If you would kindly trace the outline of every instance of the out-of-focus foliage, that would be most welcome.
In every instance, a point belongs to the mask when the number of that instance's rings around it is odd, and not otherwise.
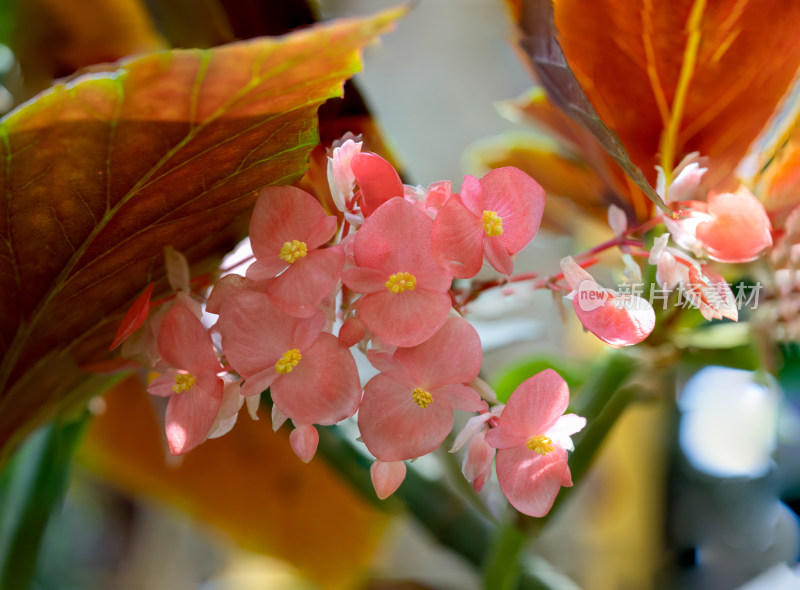
[[[3,356],[0,378],[0,446],[5,446],[68,402],[68,394],[85,376],[77,367],[101,359],[124,309],[149,281],[163,277],[162,248],[170,244],[195,262],[230,248],[240,233],[230,224],[249,209],[260,186],[295,181],[305,169],[309,151],[317,144],[316,109],[324,100],[341,92],[343,81],[360,67],[359,50],[388,28],[401,10],[375,16],[323,25],[276,40],[253,40],[209,50],[173,51],[131,59],[102,74],[88,75],[57,86],[8,116],[0,123],[0,152],[7,163],[0,171],[3,269],[0,273],[0,340]]]
[[[234,429],[224,437],[208,441],[181,459],[165,460],[167,451],[151,400],[138,379],[129,378],[106,394],[106,411],[94,420],[77,455],[78,460],[101,478],[137,496],[157,499],[173,505],[229,534],[243,547],[278,556],[291,562],[327,588],[348,587],[361,576],[385,522],[385,516],[366,502],[320,459],[305,465],[292,453],[286,431],[273,433],[264,414],[259,422],[251,421],[244,410]]]

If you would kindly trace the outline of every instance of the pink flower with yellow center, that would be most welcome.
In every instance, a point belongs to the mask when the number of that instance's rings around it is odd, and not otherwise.
[[[450,317],[435,335],[421,344],[408,348],[399,348],[393,354],[370,352],[369,360],[382,372],[367,383],[359,413],[359,426],[364,443],[373,455],[384,462],[402,461],[427,454],[439,446],[453,427],[453,410],[480,411],[485,404],[474,389],[466,385],[477,377],[481,367],[482,353],[480,340],[474,328],[464,318]]]
[[[274,403],[281,412],[299,425],[322,424],[334,424],[354,414],[361,399],[361,389],[355,362],[349,350],[341,346],[336,337],[323,331],[325,320],[320,312],[308,318],[298,318],[287,315],[271,304],[268,296],[262,293],[241,289],[227,293],[221,305],[218,327],[222,338],[222,348],[232,367],[245,378],[240,392],[245,397],[259,394],[269,388]]]
[[[211,337],[193,311],[185,305],[177,301],[166,314],[160,324],[157,341],[160,356],[171,368],[165,371],[146,388],[151,394],[170,398],[166,409],[165,428],[171,454],[178,455],[187,452],[206,440],[214,424],[222,404],[223,382],[217,375],[222,369],[215,352]]]
[[[272,304],[288,314],[299,317],[309,317],[315,313],[319,304],[329,295],[339,281],[344,264],[344,252],[340,246],[320,248],[335,235],[337,224],[336,217],[327,215],[322,207],[313,196],[295,187],[265,187],[256,203],[250,223],[250,239],[256,261],[248,267],[246,277],[257,283],[257,288],[267,294]]]
[[[499,272],[509,275],[514,271],[512,257],[529,243],[538,230],[544,210],[545,194],[540,185],[529,176],[517,168],[506,167],[492,170],[479,180],[472,176],[466,176],[460,194],[451,196],[438,211],[433,229],[432,241],[433,255],[440,264],[458,278],[471,278],[479,272],[485,255],[489,263]]]
[[[431,337],[444,323],[451,307],[449,292],[452,275],[437,264],[431,255],[430,238],[433,221],[415,205],[401,198],[393,198],[379,207],[365,222],[354,238],[353,250],[356,266],[343,271],[343,282],[351,290],[365,295],[357,301],[358,316],[371,331],[390,344],[407,347],[417,345]]]
[[[531,516],[540,517],[548,514],[561,487],[572,487],[567,451],[574,449],[570,436],[580,431],[586,425],[586,419],[573,414],[564,414],[569,402],[569,393],[567,384],[554,370],[547,369],[524,381],[514,392],[503,410],[496,427],[491,429],[485,436],[486,443],[497,449],[496,470],[501,489],[508,500],[518,511]]]

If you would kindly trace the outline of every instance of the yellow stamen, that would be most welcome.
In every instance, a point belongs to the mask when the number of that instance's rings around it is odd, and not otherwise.
[[[425,409],[427,406],[433,402],[433,397],[431,393],[421,388],[417,388],[413,390],[412,395],[413,401],[418,404],[421,408]]]
[[[298,259],[307,256],[307,246],[305,242],[293,240],[290,242],[284,242],[280,251],[279,258],[289,263],[293,263]]]
[[[502,218],[495,211],[483,210],[483,223],[485,234],[490,237],[494,236],[498,236],[503,233]]]
[[[391,275],[385,285],[388,290],[394,293],[400,293],[406,290],[414,290],[416,283],[416,279],[413,274],[406,272],[399,272]]]
[[[179,373],[174,376],[175,383],[172,387],[172,391],[177,394],[190,390],[196,385],[196,377],[189,373]]]
[[[529,449],[542,455],[543,456],[550,452],[554,451],[553,441],[549,437],[542,435],[534,437],[527,441],[526,445]]]
[[[286,351],[280,359],[276,362],[275,367],[277,373],[282,374],[290,373],[302,358],[302,356],[298,349],[291,349]]]

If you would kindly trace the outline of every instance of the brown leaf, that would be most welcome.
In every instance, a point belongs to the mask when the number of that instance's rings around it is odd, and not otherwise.
[[[259,39],[209,50],[173,51],[123,61],[115,73],[89,75],[51,89],[0,122],[0,230],[0,354],[0,449],[65,403],[66,393],[83,378],[76,365],[100,361],[126,308],[149,281],[163,278],[162,247],[171,245],[195,262],[230,247],[239,235],[230,224],[247,213],[260,187],[291,182],[303,174],[310,149],[317,144],[316,109],[326,98],[339,94],[344,80],[359,68],[359,51],[403,13],[397,9],[370,18],[345,20],[315,27],[278,39]]]
[[[573,73],[556,38],[556,30],[554,26],[553,7],[550,0],[529,0],[513,8],[519,21],[521,30],[520,46],[542,84],[555,104],[573,119],[590,131],[608,153],[651,201],[663,209],[668,210],[639,168],[627,153],[623,143],[618,138],[614,128],[606,123],[603,116],[598,114]]]
[[[222,438],[207,441],[177,462],[168,462],[162,432],[149,398],[138,379],[132,376],[105,395],[106,411],[92,422],[84,443],[78,450],[77,459],[98,476],[131,495],[160,501],[179,508],[229,535],[242,547],[287,559],[325,587],[353,587],[367,563],[386,521],[383,515],[365,502],[318,457],[304,465],[291,451],[285,429],[273,434],[267,415],[254,423],[243,408],[233,430]]]
[[[562,49],[577,79],[602,120],[612,128],[651,183],[655,180],[655,164],[671,170],[688,152],[697,151],[710,158],[709,180],[720,181],[730,174],[769,119],[800,66],[800,4],[774,0],[625,0],[601,0],[589,3],[578,0],[556,0],[555,23]]]

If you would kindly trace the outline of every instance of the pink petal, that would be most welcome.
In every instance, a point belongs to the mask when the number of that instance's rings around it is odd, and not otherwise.
[[[402,182],[391,164],[376,154],[369,152],[363,152],[353,156],[351,163],[352,171],[359,185],[361,193],[360,207],[365,217],[372,215],[383,203],[394,197],[402,197],[404,193]]]
[[[483,211],[486,209],[483,192],[480,181],[475,177],[471,175],[466,175],[462,184],[459,196],[464,206],[475,216],[480,219],[482,224]]]
[[[453,195],[440,209],[434,221],[431,237],[431,247],[433,255],[439,265],[458,278],[471,278],[479,272],[483,261],[483,243],[485,235],[482,219],[469,211],[464,205],[459,196]]]
[[[495,453],[495,449],[487,444],[483,432],[478,432],[472,439],[469,446],[463,463],[462,470],[465,477],[469,482],[473,482],[481,475],[486,472],[491,473],[491,468]],[[481,487],[484,482],[482,480]],[[476,491],[480,491],[479,487]]]
[[[399,383],[411,386],[413,388],[417,386],[418,379],[410,373],[407,366],[392,353],[375,351],[371,349],[367,353],[368,360],[375,368],[386,376]]]
[[[572,302],[576,314],[583,327],[611,346],[618,347],[634,345],[644,340],[652,331],[655,325],[655,313],[650,303],[641,297],[630,295],[615,295],[611,292],[606,292],[608,298],[602,301],[597,298],[588,301],[579,297],[588,291],[579,291]],[[599,307],[594,307],[599,303]]]
[[[241,289],[248,289],[253,287],[253,282],[240,275],[234,274],[230,274],[224,276],[215,284],[206,304],[206,311],[213,314],[219,314],[223,302],[229,293]]]
[[[222,340],[222,348],[232,367],[240,374],[246,377],[253,375],[271,367],[288,350],[293,348],[292,343],[297,326],[302,320],[286,315],[271,304],[267,295],[262,293],[244,290],[239,290],[230,293],[223,303],[218,324]]]
[[[171,396],[167,407],[165,421],[165,428],[170,451],[174,455],[184,454],[205,441],[213,425],[222,403],[223,385],[222,380],[217,379],[216,387],[210,391],[205,391],[195,387],[183,393]]]
[[[438,331],[447,319],[451,305],[451,300],[448,294],[416,288],[415,290],[398,293],[391,292],[386,289],[380,292],[365,295],[358,303],[359,316],[369,329],[390,344],[408,347],[417,345],[431,337]]]
[[[569,468],[567,464],[567,451],[558,446],[553,451],[543,456],[525,446],[518,446],[499,450],[496,459],[496,471],[501,489],[508,500],[518,511],[529,516],[540,517],[545,516],[551,508],[559,491],[562,486],[570,487],[572,483]]]
[[[367,293],[380,292],[386,290],[386,283],[388,278],[387,273],[381,270],[365,267],[351,267],[344,271],[342,278],[345,285],[350,289],[358,293]]]
[[[352,317],[345,320],[339,331],[338,338],[341,345],[346,348],[349,348],[355,345],[365,337],[366,333],[366,328],[362,321]]]
[[[208,370],[215,372],[221,371],[222,367],[216,357],[211,337],[192,310],[176,301],[167,313],[161,323],[158,333],[158,350],[162,358],[173,367],[185,370],[196,375]]]
[[[319,440],[319,434],[315,427],[309,424],[297,425],[290,435],[290,445],[295,454],[305,463],[310,462],[316,451]]]
[[[273,256],[268,258],[257,259],[248,266],[245,274],[247,279],[252,282],[262,282],[275,277],[285,270],[291,265],[277,256]]]
[[[310,251],[326,244],[335,234],[338,227],[338,219],[334,216],[327,216],[311,227],[306,237],[307,249]]]
[[[503,233],[498,237],[505,246],[508,253],[513,254],[517,253],[529,243],[538,231],[545,207],[545,193],[542,187],[526,173],[514,167],[505,167],[492,170],[481,178],[480,183],[483,193],[484,209],[496,212],[502,218]]]
[[[431,253],[431,233],[434,222],[413,204],[403,199],[391,199],[367,219],[354,238],[354,253],[356,264],[360,267],[366,267],[381,270],[384,274],[384,284],[391,274],[402,272],[412,273],[417,278],[417,287],[443,292],[449,289],[452,275],[437,264]]]
[[[414,402],[412,397],[413,387],[399,383],[380,373],[367,383],[358,416],[359,429],[363,440],[370,452],[376,457],[384,461],[398,461],[415,458],[426,454],[437,448],[444,440],[452,429],[453,421],[453,411],[446,399],[440,399],[434,394],[433,400],[425,409]]]
[[[501,239],[502,236],[487,236],[484,242],[484,249],[488,262],[499,272],[506,275],[513,275],[513,261]]]
[[[456,452],[462,448],[464,444],[480,431],[484,429],[487,421],[492,417],[488,412],[485,412],[469,419],[459,434],[457,435],[452,447],[449,452]]]
[[[333,247],[310,252],[304,257],[291,264],[285,272],[268,283],[266,291],[271,302],[283,312],[296,317],[308,317],[315,313],[319,305],[333,290],[340,278],[344,265],[344,253],[342,247]]]
[[[167,397],[171,396],[175,393],[172,388],[175,384],[175,377],[176,373],[172,371],[161,375],[155,379],[148,385],[147,390],[149,394],[161,397]]]
[[[564,258],[559,262],[565,279],[573,291],[578,291],[585,280],[596,285],[597,284],[591,274],[590,274],[577,263],[572,257],[569,256]]]
[[[283,374],[272,384],[271,391],[273,400],[282,412],[296,423],[303,424],[334,424],[353,415],[357,411],[361,396],[361,387],[355,362],[349,350],[341,347],[335,337],[323,332],[309,349],[301,350],[302,358],[291,372]]]
[[[256,373],[247,376],[241,388],[241,395],[245,397],[259,396],[270,387],[281,376],[276,371],[274,365]]]
[[[452,408],[470,412],[476,412],[482,410],[485,404],[478,394],[473,388],[466,385],[458,384],[448,384],[432,389],[435,399],[440,397],[446,401]]]
[[[745,188],[741,187],[736,193],[721,193],[709,195],[708,210],[712,220],[697,225],[697,238],[702,242],[710,257],[717,261],[734,263],[751,261],[757,258],[761,251],[772,245],[771,224],[762,203]]]
[[[250,236],[252,249],[258,259],[280,260],[278,256],[283,243],[295,240],[306,242],[312,237],[318,242],[320,237],[313,232],[314,228],[328,217],[323,208],[313,196],[302,190],[291,186],[271,186],[262,190],[254,208],[250,223]]]
[[[415,379],[426,388],[434,388],[445,384],[468,383],[477,377],[482,364],[482,349],[479,335],[469,322],[459,317],[448,317],[441,329],[430,338],[416,346],[397,350],[394,357],[406,366]],[[444,363],[441,359],[448,359]]]
[[[569,389],[563,378],[551,369],[547,369],[523,381],[512,394],[499,419],[497,427],[490,430],[486,438],[488,443],[496,448],[505,448],[513,446],[524,445],[530,438],[541,435],[554,425],[567,408],[569,401]]]
[[[374,488],[379,499],[384,499],[391,495],[397,490],[404,480],[406,473],[406,465],[402,462],[387,462],[376,460],[372,465],[370,469],[371,478]]]
[[[154,284],[152,281],[137,298],[132,305],[123,318],[109,350],[113,350],[119,346],[141,326],[143,325],[149,314],[150,304]]]

